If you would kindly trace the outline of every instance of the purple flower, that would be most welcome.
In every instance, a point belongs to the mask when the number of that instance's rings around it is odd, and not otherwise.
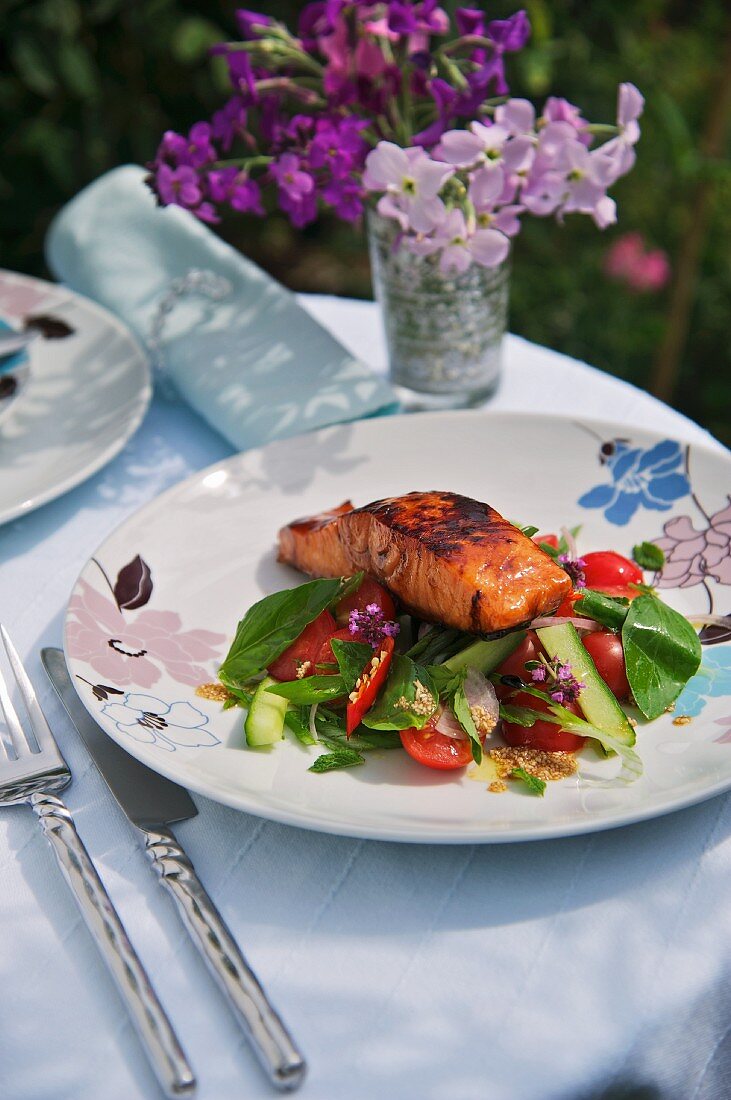
[[[236,138],[244,138],[247,134],[247,110],[240,96],[235,95],[218,111],[212,116],[211,137],[220,144],[221,148],[226,152],[230,150]]]
[[[421,3],[416,4],[399,2],[399,0],[392,0],[389,4],[388,25],[391,30],[399,34],[411,36],[419,34],[445,34],[449,28],[449,18],[446,12],[437,6],[437,0],[425,0]]]
[[[560,554],[557,560],[570,577],[575,588],[581,588],[586,587],[584,571],[587,562],[582,558],[573,558],[568,554]]]
[[[557,660],[548,662],[544,657],[541,664],[531,672],[531,678],[534,683],[546,683],[548,694],[552,700],[562,705],[575,702],[586,685],[576,678],[570,664],[562,663]]]
[[[170,160],[176,165],[189,164],[188,141],[184,136],[172,131],[166,131],[163,136],[157,151],[157,162]]]
[[[357,181],[351,178],[341,179],[334,178],[323,187],[321,194],[325,202],[333,208],[338,217],[346,221],[355,222],[363,215],[363,194],[361,186]]]
[[[479,163],[502,166],[508,172],[525,172],[530,166],[534,157],[534,143],[531,137],[525,136],[512,137],[506,128],[497,124],[486,126],[479,122],[473,121],[467,130],[453,130],[444,134],[436,151],[443,160],[458,167],[469,167]]]
[[[236,10],[236,18],[241,36],[245,40],[253,40],[261,37],[261,31],[272,25],[273,20],[267,15],[243,9]]]
[[[455,14],[456,25],[460,35],[484,35],[485,29],[485,14],[481,9],[457,8]]]
[[[239,92],[244,103],[248,106],[256,104],[258,99],[256,84],[256,77],[249,56],[245,51],[226,51],[226,59],[231,83],[235,90]]]
[[[437,109],[437,117],[428,127],[414,135],[414,144],[429,148],[436,143],[445,131],[449,122],[453,118],[458,98],[458,93],[449,83],[441,78],[435,78],[429,82],[428,89]]]
[[[265,212],[262,205],[260,187],[245,172],[231,166],[219,170],[215,170],[208,173],[208,179],[210,194],[213,201],[219,203],[226,202],[235,210],[239,212],[248,212],[263,216]]]
[[[367,123],[353,119],[344,120],[338,125],[329,120],[325,119],[317,122],[316,132],[309,149],[309,162],[314,169],[328,169],[333,177],[340,179],[348,175],[356,168],[361,167],[368,149],[367,143],[360,137],[360,131]]]
[[[217,153],[211,142],[212,131],[210,124],[203,122],[195,123],[189,132],[188,145],[188,163],[195,167],[201,167],[212,162],[217,159]]]
[[[416,147],[405,150],[390,142],[381,141],[366,157],[363,185],[370,190],[387,192],[391,199],[391,203],[378,208],[383,212],[396,208],[401,211],[409,226],[417,232],[428,232],[441,222],[445,212],[443,203],[437,196],[443,185],[455,172],[451,166],[432,160],[421,148]]]
[[[488,24],[486,34],[502,52],[517,52],[525,46],[530,36],[531,28],[529,19],[525,10],[520,10],[508,19],[492,21]]]
[[[202,193],[199,177],[195,170],[186,164],[174,169],[166,164],[161,164],[157,170],[155,180],[156,191],[163,205],[175,204],[190,208],[197,206],[202,201]]]
[[[358,635],[375,649],[380,645],[385,637],[394,637],[400,632],[400,625],[396,622],[385,619],[380,605],[373,603],[366,606],[365,612],[354,609],[350,612],[349,621],[349,630],[352,635]]]
[[[314,192],[314,178],[308,173],[300,169],[300,159],[294,153],[284,153],[279,159],[270,166],[270,172],[279,185],[280,193],[285,195],[292,201],[299,201]]]

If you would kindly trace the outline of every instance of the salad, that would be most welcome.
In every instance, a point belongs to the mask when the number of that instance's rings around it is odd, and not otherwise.
[[[674,702],[701,662],[701,642],[691,622],[661,600],[647,579],[663,566],[663,552],[651,542],[635,546],[630,559],[611,549],[577,553],[576,530],[541,536],[535,528],[520,528],[571,577],[572,588],[555,611],[495,637],[484,637],[446,626],[421,622],[402,608],[388,589],[368,575],[317,579],[265,597],[245,612],[218,675],[228,694],[224,705],[245,707],[244,734],[250,749],[270,751],[288,736],[319,750],[308,770],[319,773],[362,765],[373,750],[405,751],[416,766],[460,772],[472,764],[496,793],[513,781],[542,796],[547,782],[574,774],[581,764],[576,755],[592,749],[602,756],[616,756],[619,768],[613,783],[632,783],[643,771],[636,744],[640,725],[673,710]]]

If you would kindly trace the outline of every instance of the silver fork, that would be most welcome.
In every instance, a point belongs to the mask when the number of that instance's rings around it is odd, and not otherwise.
[[[0,671],[0,703],[7,729],[0,732],[0,805],[28,804],[36,814],[99,950],[116,983],[158,1080],[168,1097],[191,1097],[195,1090],[195,1078],[177,1038],[76,829],[69,811],[57,794],[71,782],[71,773],[58,748],[21,661],[4,627],[0,626],[3,643],[16,681],[28,713],[34,740],[24,731],[10,697],[6,683]]]

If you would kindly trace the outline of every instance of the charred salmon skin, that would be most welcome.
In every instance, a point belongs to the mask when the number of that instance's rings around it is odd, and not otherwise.
[[[376,578],[421,618],[473,633],[492,634],[508,630],[554,610],[573,587],[568,574],[524,534],[488,505],[451,492],[429,491],[385,499],[354,509],[349,501],[330,512],[291,523],[280,530],[278,560],[318,577],[349,575],[362,570]]]

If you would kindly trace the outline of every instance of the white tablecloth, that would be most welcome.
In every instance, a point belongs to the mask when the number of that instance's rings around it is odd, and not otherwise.
[[[731,953],[731,802],[726,796],[660,820],[588,837],[522,845],[445,847],[359,841],[303,831],[251,817],[196,797],[200,815],[176,830],[228,923],[308,1056],[311,1070],[301,1096],[311,1100],[582,1100],[627,1077],[656,1086],[646,1097],[705,1100],[731,1096],[731,1082],[719,1085],[731,1005],[726,987]],[[81,833],[176,1026],[198,1076],[200,1100],[267,1097],[272,1093],[124,821],[47,685],[39,660],[40,646],[60,643],[65,601],[79,570],[98,544],[125,517],[168,486],[230,452],[228,446],[186,408],[155,401],[139,433],[107,469],[62,498],[0,530],[0,612],[26,661],[75,776],[67,798]],[[0,812],[0,1097],[4,1100],[132,1100],[160,1095],[121,1006],[32,813],[17,807]],[[624,382],[513,337],[507,344],[505,379],[492,407],[596,415],[712,444],[699,427]],[[377,315],[372,304],[312,298],[307,307],[357,353],[382,370],[385,357]]]

